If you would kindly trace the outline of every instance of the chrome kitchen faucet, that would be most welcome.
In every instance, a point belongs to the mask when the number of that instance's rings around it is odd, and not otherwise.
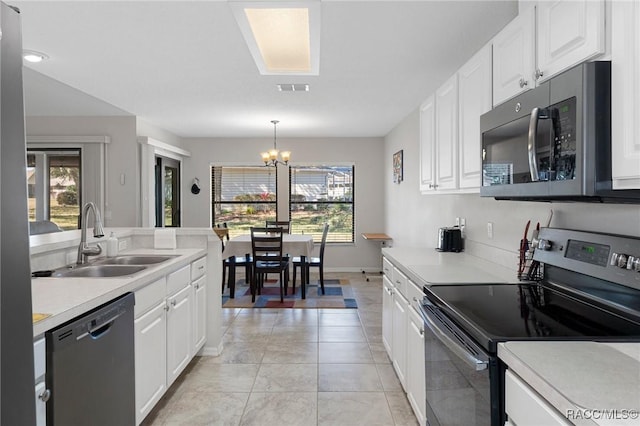
[[[94,256],[99,255],[102,251],[101,245],[89,246],[86,241],[88,214],[91,209],[93,211],[94,219],[93,237],[98,238],[105,236],[100,214],[94,202],[88,202],[83,207],[81,219],[81,240],[78,248],[77,263],[79,265],[86,263],[88,256]]]

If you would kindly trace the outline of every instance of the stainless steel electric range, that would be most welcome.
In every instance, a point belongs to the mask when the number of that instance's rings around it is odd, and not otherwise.
[[[430,426],[465,425],[503,425],[506,419],[504,407],[504,364],[497,358],[497,344],[504,341],[531,340],[640,341],[640,239],[614,235],[549,228],[541,228],[533,260],[542,264],[543,274],[539,280],[504,284],[447,285],[424,287],[425,296],[421,308],[425,322],[427,419]]]

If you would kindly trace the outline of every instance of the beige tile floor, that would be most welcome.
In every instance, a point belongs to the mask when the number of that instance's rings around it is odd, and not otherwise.
[[[327,278],[346,278],[350,280],[359,309],[223,309],[224,349],[220,357],[196,357],[145,420],[143,425],[214,425],[299,426],[418,425],[381,341],[381,323],[382,297],[381,280],[366,282],[362,274],[327,274]]]

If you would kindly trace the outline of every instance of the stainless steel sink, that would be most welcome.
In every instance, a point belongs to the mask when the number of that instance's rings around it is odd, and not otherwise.
[[[114,257],[97,260],[94,264],[109,265],[148,265],[160,263],[171,259],[177,256],[173,255],[122,255]]]
[[[132,275],[145,269],[148,267],[141,265],[101,265],[94,264],[70,269],[57,270],[52,276],[55,277],[76,277],[99,278],[118,277]]]

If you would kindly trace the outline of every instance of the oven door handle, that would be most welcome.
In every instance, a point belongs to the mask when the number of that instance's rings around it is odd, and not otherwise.
[[[440,326],[441,321],[437,317],[422,306],[420,310],[427,325],[437,338],[450,350],[469,365],[476,371],[481,371],[488,368],[488,359],[481,359],[462,346],[460,340],[450,331]]]

